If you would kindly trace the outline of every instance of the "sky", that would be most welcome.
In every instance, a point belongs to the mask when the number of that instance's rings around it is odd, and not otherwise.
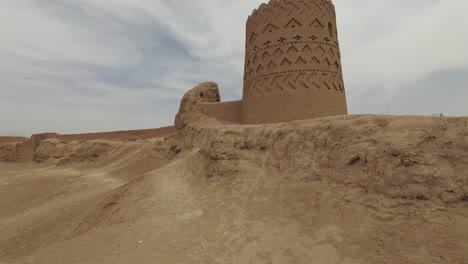
[[[150,128],[172,125],[183,94],[201,82],[213,81],[219,84],[223,101],[241,99],[245,38],[245,22],[251,11],[265,1],[255,0],[3,0],[0,8],[0,135],[29,135],[42,132],[77,133]],[[338,28],[347,97],[350,114],[408,114],[423,115],[442,113],[452,116],[468,115],[468,4],[467,0],[334,0],[338,17]]]

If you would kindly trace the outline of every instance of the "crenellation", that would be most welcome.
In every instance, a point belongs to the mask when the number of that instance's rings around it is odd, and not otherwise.
[[[325,8],[330,15],[336,16],[335,8],[332,2],[328,0],[323,1],[321,0],[276,0],[278,1],[271,0],[268,4],[262,3],[258,8],[253,10],[251,14],[248,18],[248,21],[255,19],[259,17],[264,17],[262,13],[268,12],[267,10],[275,12],[271,9],[275,8],[282,9],[283,12],[288,11],[287,6],[293,7],[297,9],[307,9],[316,8],[322,11],[321,4]]]

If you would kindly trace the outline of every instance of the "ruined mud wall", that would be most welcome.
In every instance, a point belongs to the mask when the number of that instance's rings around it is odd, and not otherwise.
[[[255,123],[263,123],[286,122],[301,119],[307,119],[337,115],[347,115],[347,109],[340,57],[335,8],[331,1],[325,0],[274,0],[267,4],[262,4],[248,19],[246,33],[246,53],[243,98],[243,122],[248,124]]]
[[[34,140],[30,139],[23,139],[23,141],[9,142],[0,143],[0,162],[13,163],[19,162],[20,163],[27,163],[33,161],[33,154],[36,147]]]
[[[26,139],[27,138],[21,137],[0,137],[0,144],[11,143],[15,143],[20,142]]]
[[[34,160],[34,151],[37,146],[38,146],[40,141],[37,141],[32,139],[28,139],[21,142],[23,143],[18,144],[18,158],[17,162],[22,163],[26,163],[33,162]]]
[[[17,162],[18,160],[18,148],[17,144],[19,143],[0,143],[0,162],[8,162],[6,163],[13,162]]]
[[[123,131],[109,132],[96,133],[82,134],[76,134],[60,135],[56,138],[63,141],[90,140],[102,139],[111,140],[133,140],[153,138],[162,137],[167,136],[176,132],[175,127],[171,126],[170,127],[166,127],[154,129],[136,130]]]
[[[20,158],[20,151],[22,148],[22,142],[29,139],[22,137],[0,137],[0,162],[8,162],[6,163],[14,162],[18,162]]]
[[[39,134],[35,134],[31,136],[31,140],[32,139],[36,141],[39,141],[51,138],[55,138],[59,136],[59,134],[57,133],[43,133]]]
[[[45,133],[32,135],[30,139],[24,138],[0,137],[0,162],[15,162],[24,163],[33,162],[35,159],[35,151],[43,140],[54,138],[64,142],[77,141],[98,140],[96,139],[111,140],[133,140],[155,138],[168,136],[176,132],[176,128],[172,126],[170,127],[166,127],[153,129],[122,131],[97,133],[61,135],[57,133]]]
[[[40,141],[45,140],[51,138],[56,138],[60,135],[57,133],[43,133],[39,134],[35,134],[31,136],[31,139],[34,143],[34,148],[38,147],[40,143]]]
[[[223,121],[233,123],[242,123],[242,101],[234,101],[218,103],[203,103],[199,104],[205,114],[220,121]]]

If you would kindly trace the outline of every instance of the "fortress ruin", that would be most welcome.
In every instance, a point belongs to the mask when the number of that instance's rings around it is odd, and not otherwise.
[[[200,116],[208,116],[224,122],[242,124],[258,124],[284,122],[348,114],[341,65],[335,8],[331,0],[272,0],[267,4],[263,4],[251,14],[247,20],[243,93],[242,101],[221,102],[217,83],[203,83],[186,93],[183,98],[175,122],[175,126],[157,129],[127,131],[74,135],[60,135],[56,133],[50,133],[34,135],[30,138],[0,138],[0,161],[29,162],[34,161],[34,151],[42,140],[53,138],[64,141],[106,139],[133,140],[171,135]]]
[[[248,17],[246,28],[246,36],[243,97],[241,101],[223,102],[205,98],[199,100],[200,110],[205,114],[223,121],[245,124],[258,124],[284,122],[338,115],[347,115],[347,106],[341,64],[341,55],[339,46],[335,8],[331,0],[272,0],[267,4],[263,4]],[[205,85],[214,86],[210,83]],[[207,91],[211,89],[206,87]]]

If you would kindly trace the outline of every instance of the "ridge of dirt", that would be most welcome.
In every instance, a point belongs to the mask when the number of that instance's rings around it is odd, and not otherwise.
[[[467,264],[468,254],[468,118],[441,118],[382,116],[345,116],[267,125],[229,125],[197,116],[196,121],[184,123],[184,127],[174,136],[158,139],[134,141],[109,141],[103,140],[64,142],[52,139],[42,141],[35,153],[35,160],[41,164],[25,168],[12,164],[0,164],[0,192],[9,196],[0,202],[0,259],[7,263],[295,263],[450,263]]]

